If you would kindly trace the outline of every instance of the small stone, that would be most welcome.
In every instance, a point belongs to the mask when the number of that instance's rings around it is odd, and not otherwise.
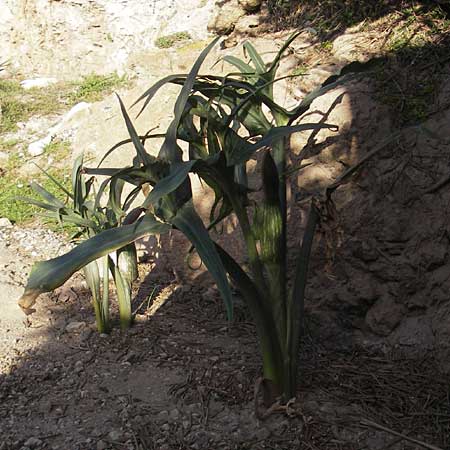
[[[83,371],[84,368],[83,365],[82,361],[77,361],[75,364],[74,371],[75,373],[79,373]]]
[[[108,433],[108,438],[112,441],[120,441],[122,438],[122,433],[118,430],[112,430],[112,431]]]
[[[9,219],[7,218],[0,218],[0,228],[7,227],[11,227],[12,225]]]
[[[28,154],[35,157],[43,154],[47,145],[51,143],[52,137],[53,136],[49,135],[39,140],[32,143],[28,146]]]
[[[34,88],[40,88],[48,86],[51,84],[57,83],[58,80],[55,78],[37,78],[35,79],[29,79],[21,81],[21,87],[26,90],[28,90]]]
[[[369,310],[365,319],[367,324],[373,333],[382,336],[388,336],[397,326],[405,315],[406,309],[404,306],[396,302],[393,296],[385,295],[376,302]]]
[[[102,440],[99,440],[96,445],[96,449],[99,450],[106,450],[108,447],[107,443]]]
[[[159,423],[165,423],[167,422],[169,418],[169,414],[168,411],[163,410],[158,413],[156,417],[156,421]]]
[[[170,419],[173,421],[175,421],[179,419],[180,414],[178,410],[177,409],[173,409],[170,413]]]
[[[39,447],[42,443],[43,442],[39,439],[35,437],[30,437],[24,444],[24,446],[29,448],[32,449]]]
[[[170,425],[167,423],[166,423],[162,425],[161,428],[164,431],[169,431],[170,429]]]
[[[66,326],[65,331],[68,333],[76,333],[81,331],[86,325],[86,323],[84,322],[73,321],[75,322],[71,322]]]

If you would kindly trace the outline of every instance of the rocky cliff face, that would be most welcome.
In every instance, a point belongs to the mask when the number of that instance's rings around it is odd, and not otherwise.
[[[69,79],[91,72],[109,73],[115,71],[122,72],[127,65],[130,55],[142,50],[155,48],[155,39],[159,36],[187,30],[194,39],[204,39],[208,33],[206,28],[214,3],[209,0],[192,0],[188,2],[180,0],[0,0],[0,38],[2,42],[0,53],[0,60],[10,60],[14,67],[21,72],[28,75],[43,75]]]

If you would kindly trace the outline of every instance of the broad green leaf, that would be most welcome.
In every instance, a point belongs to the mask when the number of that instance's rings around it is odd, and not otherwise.
[[[243,45],[255,67],[257,73],[261,75],[266,73],[266,67],[264,62],[259,54],[256,50],[254,46],[248,41]]]
[[[283,365],[282,358],[282,346],[275,331],[276,329],[272,314],[265,295],[239,265],[223,248],[216,244],[216,248],[222,262],[234,285],[238,288],[254,319],[259,338],[263,359],[264,377],[273,380],[275,379],[280,380],[280,369]]]
[[[84,276],[92,295],[92,301],[94,309],[98,333],[105,333],[109,331],[109,311],[105,311],[102,301],[101,292],[101,282],[98,265],[98,261],[96,260],[86,265],[83,269]]]
[[[121,273],[123,278],[126,282],[130,284],[138,278],[138,267],[136,247],[134,242],[122,248],[117,250],[117,265]]]
[[[155,204],[163,197],[174,191],[185,181],[194,165],[197,161],[195,160],[178,163],[172,165],[170,174],[158,182],[154,187],[143,204],[143,208],[147,208],[150,204]]]
[[[215,245],[211,239],[207,230],[203,222],[190,201],[185,204],[172,219],[171,223],[184,234],[195,247],[198,254],[215,281],[224,301],[228,317],[231,321],[233,314],[233,305],[231,291],[223,264],[217,252]]]
[[[169,230],[170,226],[160,222],[150,215],[147,215],[137,223],[116,228],[105,231],[83,242],[66,254],[56,258],[36,264],[33,268],[23,295],[19,301],[19,305],[26,311],[30,309],[35,302],[37,297],[42,293],[51,291],[62,285],[66,281],[76,272],[89,263],[122,247],[144,236],[151,234],[160,234]]]

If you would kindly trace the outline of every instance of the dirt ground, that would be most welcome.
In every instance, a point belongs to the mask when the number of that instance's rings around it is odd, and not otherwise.
[[[28,317],[11,314],[1,320],[2,353],[0,380],[0,425],[2,450],[51,449],[89,450],[212,449],[397,449],[450,448],[450,395],[448,378],[440,372],[432,354],[420,359],[406,359],[395,354],[368,353],[360,347],[335,345],[315,324],[314,317],[308,314],[307,333],[303,340],[298,397],[292,406],[261,421],[255,417],[254,388],[260,373],[260,361],[253,327],[242,304],[237,300],[235,323],[227,322],[218,292],[201,278],[190,284],[178,285],[171,271],[160,268],[151,261],[140,265],[142,283],[136,292],[134,304],[138,310],[135,326],[123,333],[116,327],[110,335],[99,335],[95,330],[92,307],[81,276],[74,278],[62,288],[52,294],[42,297],[36,314]],[[22,253],[16,242],[9,240],[8,251],[16,255]],[[10,284],[21,284],[20,278]],[[37,232],[29,230],[27,237]]]

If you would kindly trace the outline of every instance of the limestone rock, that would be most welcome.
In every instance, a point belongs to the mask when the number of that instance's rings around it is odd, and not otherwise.
[[[29,155],[34,157],[39,156],[43,154],[45,150],[45,147],[51,142],[52,138],[53,137],[49,134],[43,138],[30,144],[27,151]]]
[[[245,10],[242,7],[237,0],[232,0],[218,7],[215,11],[214,15],[208,24],[208,30],[215,33],[220,35],[224,35],[228,34],[233,31],[238,20],[246,14]]]
[[[34,88],[40,88],[48,86],[57,82],[58,80],[55,78],[37,78],[33,79],[28,79],[24,80],[20,83],[23,89],[28,90]]]
[[[9,157],[8,153],[1,151],[0,152],[0,167],[2,164],[6,164],[9,158]],[[1,116],[0,114],[0,118],[1,120]]]
[[[261,6],[262,2],[262,0],[238,0],[239,3],[245,11],[250,12],[258,11]]]
[[[235,32],[250,35],[254,34],[260,30],[260,19],[258,15],[246,15],[248,16],[243,16],[239,19],[235,25]]]
[[[0,228],[5,227],[11,227],[12,225],[9,219],[7,218],[0,218]]]

